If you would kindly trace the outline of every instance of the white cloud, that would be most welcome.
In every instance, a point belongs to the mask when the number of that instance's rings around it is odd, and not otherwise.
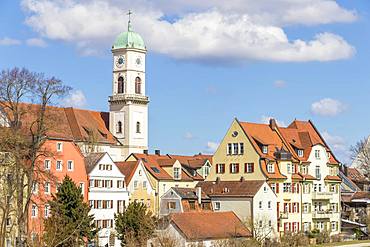
[[[71,107],[82,108],[86,106],[87,102],[86,98],[83,92],[79,90],[77,90],[72,92],[71,91],[70,95],[65,98],[64,98],[62,102],[64,106],[69,107]]]
[[[311,111],[313,114],[330,117],[335,116],[341,113],[347,109],[346,105],[339,101],[334,99],[329,98],[325,98],[311,104]]]
[[[190,132],[186,132],[184,136],[185,139],[190,140],[194,139],[195,138],[193,134]]]
[[[267,116],[263,115],[261,118],[261,123],[268,124],[269,124],[270,119],[275,119],[276,122],[279,127],[285,127],[287,126],[284,121],[280,121],[273,117],[269,116]]]
[[[220,144],[215,142],[209,141],[208,141],[206,146],[206,150],[209,152],[213,152],[212,153],[216,151],[219,145]]]
[[[26,40],[26,44],[30,46],[42,47],[46,47],[47,45],[47,44],[43,39],[37,38],[31,38]]]
[[[0,38],[0,45],[8,46],[13,45],[20,45],[22,42],[19,40],[6,37],[2,38]]]
[[[274,87],[278,88],[282,88],[286,87],[287,83],[283,80],[276,80],[274,83]]]
[[[205,61],[228,61],[239,62],[247,60],[261,60],[291,62],[318,61],[327,61],[350,58],[356,50],[341,37],[335,34],[325,32],[316,34],[312,39],[307,41],[299,39],[290,40],[284,30],[284,25],[299,24],[309,25],[338,22],[347,22],[354,21],[357,17],[356,13],[340,7],[335,1],[323,0],[311,0],[293,1],[289,0],[261,1],[250,0],[246,1],[239,0],[227,1],[189,1],[177,0],[169,5],[167,1],[157,0],[140,0],[133,2],[121,2],[114,0],[105,1],[101,0],[86,1],[68,0],[22,0],[22,6],[29,13],[25,22],[41,35],[48,38],[75,43],[77,48],[85,55],[92,55],[107,52],[117,34],[125,29],[126,16],[122,13],[124,9],[134,8],[134,14],[133,19],[134,27],[144,38],[149,50],[180,59],[189,59]],[[169,21],[164,17],[175,13],[176,19]],[[287,19],[281,22],[281,16]],[[299,10],[299,15],[295,14]]]
[[[322,136],[324,139],[328,144],[336,156],[343,162],[349,162],[350,160],[350,151],[345,140],[340,136],[332,135],[329,132],[325,131],[323,133],[322,131]]]

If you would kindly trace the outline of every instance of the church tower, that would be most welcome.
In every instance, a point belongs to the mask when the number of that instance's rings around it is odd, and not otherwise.
[[[124,148],[123,156],[127,157],[130,153],[141,153],[148,148],[148,107],[149,99],[145,93],[145,87],[146,83],[145,76],[145,64],[146,48],[143,40],[141,36],[133,31],[129,12],[128,30],[118,35],[112,47],[113,65],[112,96],[109,97],[110,113],[110,132],[120,141]]]

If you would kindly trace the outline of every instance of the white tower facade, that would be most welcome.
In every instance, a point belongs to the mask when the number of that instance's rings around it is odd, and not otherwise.
[[[110,130],[122,144],[124,148],[123,152],[125,157],[132,153],[141,153],[148,148],[148,107],[149,99],[146,95],[145,84],[146,86],[145,73],[145,64],[146,48],[143,40],[140,35],[132,31],[130,20],[128,26],[128,31],[120,34],[112,47],[113,65],[112,96],[109,97],[110,113]]]

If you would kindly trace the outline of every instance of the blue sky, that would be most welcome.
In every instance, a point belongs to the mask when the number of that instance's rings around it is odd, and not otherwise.
[[[313,120],[342,161],[348,161],[348,147],[360,139],[370,134],[370,112],[368,101],[370,94],[370,71],[369,67],[370,53],[370,2],[365,0],[338,1],[326,8],[320,7],[325,0],[316,0],[320,12],[305,12],[298,16],[277,8],[277,14],[261,20],[259,11],[267,6],[251,6],[255,9],[227,9],[219,0],[215,6],[211,4],[198,5],[192,1],[174,1],[173,6],[165,6],[162,1],[139,0],[134,6],[133,27],[144,37],[148,50],[146,69],[147,92],[151,100],[149,108],[149,144],[152,149],[160,149],[165,153],[178,153],[191,154],[201,152],[212,152],[212,148],[221,140],[234,117],[244,121],[261,122],[272,116],[284,124],[289,124],[293,119]],[[106,111],[108,107],[107,98],[111,93],[111,58],[110,47],[117,33],[126,30],[126,17],[123,12],[130,7],[128,1],[111,0],[105,7],[112,9],[111,16],[106,10],[98,24],[91,19],[78,19],[61,6],[64,0],[49,1],[45,0],[36,0],[37,6],[29,0],[20,1],[4,0],[0,2],[0,68],[23,67],[50,75],[54,75],[73,87],[77,102],[83,108]],[[272,32],[281,39],[282,32],[289,42],[266,48],[248,41],[249,36],[237,37],[240,29],[247,31],[253,30],[259,36],[276,41],[265,33]],[[98,15],[96,6],[85,5],[86,1],[68,1],[90,11],[91,15]],[[58,10],[51,15],[43,12],[42,8],[50,7],[50,2],[58,2],[60,6],[51,6]],[[198,22],[204,16],[209,19],[222,17],[225,22]],[[313,40],[318,40],[326,45],[311,48],[308,43]],[[307,42],[298,50],[293,42],[298,39]],[[333,34],[323,40],[315,36],[321,33]],[[296,12],[308,6],[287,6]],[[205,31],[196,30],[200,25],[213,26]],[[230,30],[230,34],[221,37],[218,33],[226,30]],[[249,17],[248,22],[240,22],[240,16]],[[209,31],[212,27],[218,30],[216,34]],[[187,33],[186,39],[178,34]],[[218,40],[212,48],[213,38]],[[300,50],[310,49],[306,54]],[[290,1],[278,0],[285,4]],[[73,30],[76,26],[81,30]],[[141,13],[148,11],[146,16]]]

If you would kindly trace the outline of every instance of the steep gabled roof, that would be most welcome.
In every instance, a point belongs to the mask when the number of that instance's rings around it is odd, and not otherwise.
[[[198,198],[196,190],[196,188],[188,188],[172,187],[172,188],[181,198],[182,199],[192,199],[197,200]],[[210,199],[204,191],[201,191],[201,199]]]
[[[128,186],[140,162],[139,160],[137,161],[131,161],[119,162],[115,162],[116,165],[121,172],[121,173],[125,175],[125,181]]]
[[[192,156],[178,155],[167,154],[168,157],[174,159],[178,160],[182,165],[187,166],[194,169],[198,169],[205,165],[205,164],[208,160],[211,164],[212,160],[212,155],[206,155],[200,154]]]
[[[101,153],[91,153],[89,154],[84,158],[85,164],[86,173],[89,174],[103,157],[103,156],[108,153],[103,152],[99,152]]]
[[[218,212],[202,211],[200,212],[191,212],[175,213],[171,215],[170,221],[182,234],[186,239],[191,241],[219,239],[239,238],[243,238],[252,237],[251,232],[247,229],[236,215],[232,212]]]

